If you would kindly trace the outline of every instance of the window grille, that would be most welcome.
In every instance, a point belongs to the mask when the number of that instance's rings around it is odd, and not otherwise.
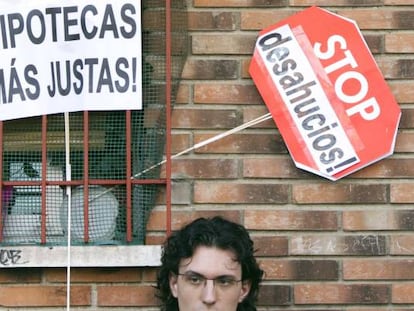
[[[159,188],[167,186],[168,178],[160,178],[160,163],[164,157],[165,142],[169,143],[169,110],[173,104],[187,50],[187,22],[185,0],[171,0],[171,8],[166,8],[166,1],[154,0],[142,1],[142,40],[143,110],[131,111],[78,112],[69,114],[70,137],[71,181],[65,181],[65,123],[63,114],[52,115],[0,122],[0,190],[1,194],[0,211],[0,245],[32,245],[67,245],[67,197],[65,193],[67,186],[71,187],[72,244],[86,245],[121,244],[143,244],[145,239],[145,229],[148,216],[154,205]]]

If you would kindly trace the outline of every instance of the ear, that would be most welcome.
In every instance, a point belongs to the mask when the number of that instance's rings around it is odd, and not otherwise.
[[[169,285],[171,293],[173,297],[177,298],[178,294],[177,287],[177,281],[178,279],[176,275],[171,273],[169,277]]]
[[[239,302],[240,303],[244,300],[249,293],[251,288],[251,281],[249,280],[247,280],[242,282],[242,286],[240,291]]]

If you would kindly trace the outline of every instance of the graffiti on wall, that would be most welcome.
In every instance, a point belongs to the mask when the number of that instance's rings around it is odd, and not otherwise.
[[[22,251],[23,250],[15,249],[0,249],[0,267],[5,266],[12,266],[24,264],[27,264],[28,262],[23,260]]]

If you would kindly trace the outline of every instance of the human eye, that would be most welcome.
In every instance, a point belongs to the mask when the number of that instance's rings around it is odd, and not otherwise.
[[[237,281],[232,277],[224,276],[220,277],[219,276],[216,280],[216,284],[221,287],[230,287],[234,285]]]
[[[204,278],[202,276],[195,274],[187,274],[186,276],[185,274],[185,279],[189,284],[194,285],[196,286],[204,283]]]

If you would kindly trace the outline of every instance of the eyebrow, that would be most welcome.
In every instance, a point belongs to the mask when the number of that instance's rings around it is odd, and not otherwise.
[[[213,278],[209,278],[202,274],[192,270],[188,270],[182,273],[180,273],[178,274],[193,275],[202,277],[206,279],[212,279],[223,278],[227,277],[238,278],[234,275],[230,274],[225,274],[219,275]]]

